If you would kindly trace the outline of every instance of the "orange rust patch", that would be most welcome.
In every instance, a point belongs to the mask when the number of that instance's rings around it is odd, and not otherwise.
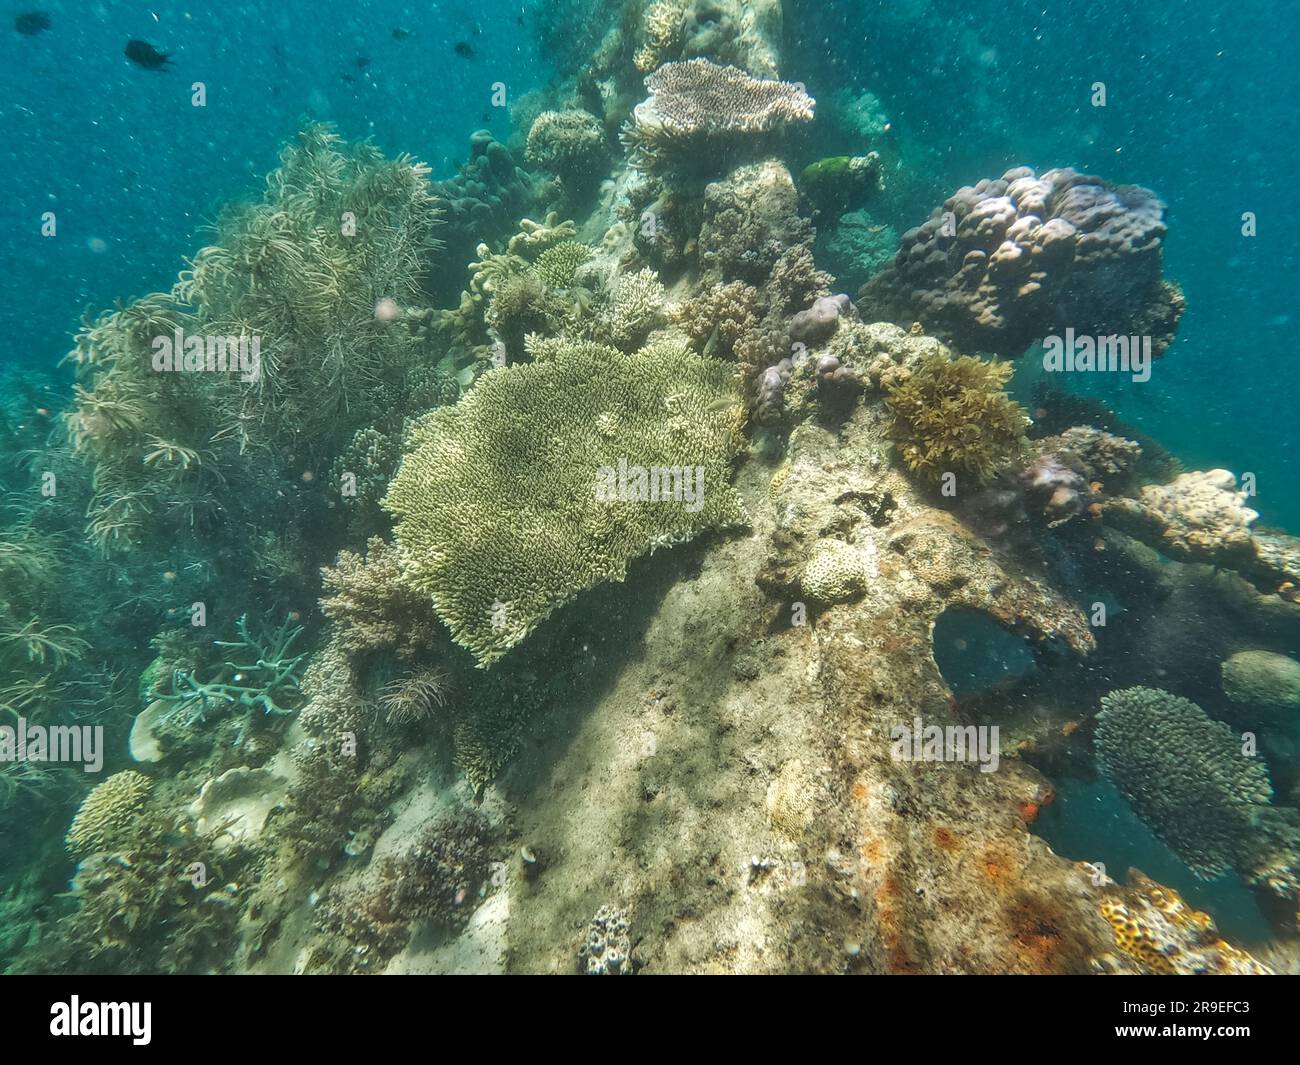
[[[1012,882],[1015,878],[1016,870],[1004,853],[996,850],[989,850],[984,853],[981,860],[981,865],[989,879],[999,884]]]
[[[855,782],[851,789],[851,794],[854,799],[860,801],[865,800],[868,794],[868,790],[862,782]]]
[[[1023,821],[1027,824],[1032,824],[1038,817],[1040,810],[1040,803],[1032,801],[1023,801],[1018,804],[1018,811]]]
[[[934,840],[936,845],[943,850],[951,851],[957,849],[960,845],[958,838],[948,829],[943,827],[937,827],[934,832]]]
[[[873,864],[880,860],[881,852],[881,843],[879,839],[872,839],[865,844],[861,849],[861,853],[864,859]]]
[[[1027,900],[1022,900],[1019,904],[1009,907],[1006,912],[1016,943],[1032,971],[1039,972],[1058,972],[1062,970],[1061,958],[1062,936],[1056,916],[1041,904]]]

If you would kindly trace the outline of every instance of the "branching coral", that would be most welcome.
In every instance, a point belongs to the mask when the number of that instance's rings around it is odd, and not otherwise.
[[[978,481],[986,480],[1022,439],[1028,420],[1022,409],[1002,391],[1013,371],[1009,364],[990,363],[967,355],[953,360],[933,351],[907,379],[897,384],[886,394],[890,419],[888,432],[908,467],[930,481],[938,481],[947,472],[970,475]]]
[[[622,351],[633,351],[645,341],[649,333],[662,319],[666,295],[665,289],[654,270],[645,268],[635,273],[622,275],[616,282],[607,304],[602,310],[596,332]]]
[[[483,666],[495,661],[573,595],[601,581],[622,579],[636,556],[742,519],[739,501],[730,485],[730,463],[739,442],[725,409],[736,397],[727,367],[672,346],[653,347],[633,356],[592,345],[576,345],[547,361],[497,370],[486,375],[458,405],[433,412],[412,428],[405,457],[383,503],[396,517],[397,537],[406,560],[403,579],[429,597],[459,643],[473,651]],[[607,500],[598,496],[614,470],[632,486],[613,484]],[[688,503],[684,477],[694,477],[700,494]]]
[[[1111,693],[1103,698],[1094,737],[1100,767],[1138,814],[1180,856],[1197,876],[1209,879],[1244,862],[1257,817],[1257,808],[1268,804],[1273,794],[1267,771],[1259,759],[1244,754],[1240,740],[1225,724],[1211,720],[1196,704],[1162,690],[1137,687]]]
[[[141,806],[152,790],[152,780],[137,771],[127,770],[110,776],[90,792],[83,801],[67,833],[66,846],[70,853],[81,856],[122,845],[130,840],[132,832],[142,815]]]
[[[229,655],[211,679],[201,680],[193,673],[178,673],[174,678],[172,692],[159,698],[173,707],[169,715],[189,723],[205,721],[210,714],[224,712],[232,707],[243,707],[251,714],[259,710],[266,715],[281,717],[295,712],[301,700],[300,666],[307,653],[291,654],[292,645],[303,629],[288,620],[263,638],[252,636],[245,615],[237,622],[238,640],[214,642]]]
[[[763,310],[761,295],[756,288],[742,281],[735,281],[708,287],[677,305],[672,315],[673,321],[689,335],[707,356],[729,357],[734,355],[736,344],[747,334],[756,329]]]
[[[527,218],[520,219],[519,230],[508,242],[506,251],[507,255],[516,255],[532,261],[552,247],[564,241],[573,239],[576,234],[576,226],[572,220],[561,221],[557,212],[552,211],[547,213],[542,222],[537,222]]]
[[[635,53],[634,62],[638,70],[647,73],[655,69],[666,59],[680,53],[685,33],[684,20],[689,0],[657,0],[647,7],[643,15],[642,26],[645,44]]]
[[[547,286],[560,289],[567,288],[574,284],[578,269],[592,257],[592,250],[586,245],[574,240],[564,240],[552,246],[538,256],[535,266],[538,273]]]
[[[320,603],[323,612],[334,623],[336,639],[344,651],[355,657],[391,652],[404,659],[421,658],[442,639],[442,629],[426,598],[407,584],[403,575],[403,559],[399,550],[379,537],[369,539],[365,555],[346,550],[340,553],[335,565],[321,571],[325,594]]]

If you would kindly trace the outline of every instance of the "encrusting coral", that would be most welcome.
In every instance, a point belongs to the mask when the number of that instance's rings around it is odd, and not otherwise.
[[[1158,884],[1136,871],[1130,871],[1126,887],[1103,899],[1099,910],[1112,929],[1117,947],[1124,960],[1104,956],[1096,960],[1098,970],[1104,972],[1136,972],[1166,975],[1271,975],[1271,971],[1249,954],[1221,939],[1213,921],[1207,914],[1192,909],[1175,890]]]
[[[417,921],[430,922],[442,931],[462,929],[480,900],[479,891],[489,876],[489,827],[485,818],[473,809],[461,808],[424,826],[410,846],[399,855],[386,857],[373,872],[358,881],[337,886],[323,902],[316,921],[320,939],[310,953],[312,971],[377,971],[378,967],[407,942]]]
[[[577,345],[544,362],[503,368],[487,374],[457,406],[436,411],[416,424],[408,438],[406,455],[383,503],[396,517],[397,538],[404,558],[403,580],[429,597],[456,640],[486,665],[499,658],[559,606],[595,582],[622,579],[632,558],[741,519],[740,503],[730,485],[730,463],[738,442],[726,408],[737,400],[725,366],[669,345],[653,347],[631,356],[593,345]],[[606,485],[611,476],[629,483]],[[597,494],[609,487],[608,501]]]

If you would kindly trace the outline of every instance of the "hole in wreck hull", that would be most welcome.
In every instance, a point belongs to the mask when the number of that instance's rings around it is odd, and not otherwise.
[[[933,657],[946,684],[959,701],[966,701],[1015,684],[1033,673],[1036,668],[1033,650],[1024,638],[1008,630],[984,611],[964,607],[949,607],[936,619],[932,633]]]

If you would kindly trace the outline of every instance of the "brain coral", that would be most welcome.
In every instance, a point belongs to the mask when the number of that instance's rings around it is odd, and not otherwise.
[[[1025,166],[958,190],[920,226],[905,232],[894,260],[863,287],[859,296],[875,315],[897,321],[918,320],[959,347],[1017,357],[1035,340],[1071,326],[1078,335],[1150,334],[1156,355],[1171,343],[1183,305],[1179,291],[1161,279],[1164,204],[1148,189],[1116,184],[1066,168],[1046,171],[1041,177]]]
[[[688,540],[706,529],[740,523],[744,513],[730,482],[730,463],[739,445],[735,412],[740,401],[729,367],[670,344],[649,347],[634,356],[590,343],[572,345],[543,362],[502,368],[486,374],[456,406],[435,410],[413,425],[403,461],[382,504],[396,516],[396,537],[405,556],[404,580],[430,598],[455,639],[487,666],[525,638],[537,624],[584,589],[606,580],[622,580],[632,559],[659,547]],[[689,489],[703,483],[697,499]]]
[[[803,573],[801,585],[806,595],[820,603],[832,603],[849,601],[861,595],[866,587],[868,576],[866,563],[861,550],[837,539],[825,538],[814,543]]]
[[[128,770],[111,775],[90,792],[83,801],[68,831],[65,842],[70,853],[79,857],[126,843],[139,814],[141,805],[151,790],[152,780],[137,771]]]
[[[1257,708],[1282,715],[1293,715],[1300,711],[1300,662],[1288,656],[1263,650],[1248,650],[1234,654],[1223,662],[1221,667],[1224,692],[1232,702]]]
[[[1269,803],[1273,791],[1263,762],[1243,754],[1240,741],[1229,727],[1208,717],[1198,705],[1162,690],[1136,687],[1113,692],[1104,697],[1096,720],[1095,745],[1100,767],[1138,814],[1186,863],[1197,876],[1209,880],[1238,864],[1255,830],[1257,808]]]

